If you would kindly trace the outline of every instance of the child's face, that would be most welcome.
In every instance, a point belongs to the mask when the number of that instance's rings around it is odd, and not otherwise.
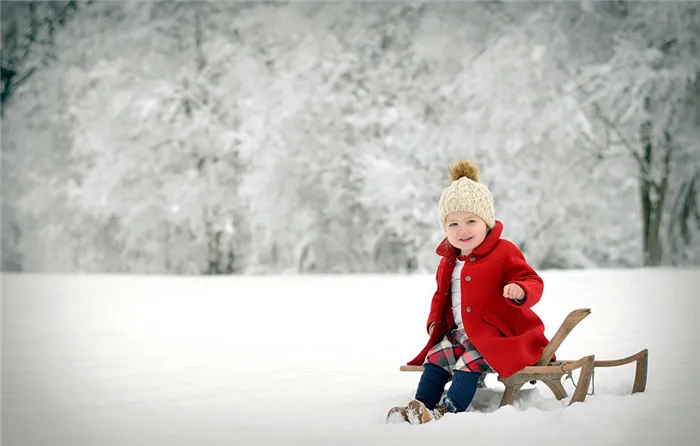
[[[448,240],[451,245],[461,250],[463,255],[468,254],[482,243],[488,233],[488,228],[484,220],[470,212],[459,211],[448,214],[446,221],[446,231]]]

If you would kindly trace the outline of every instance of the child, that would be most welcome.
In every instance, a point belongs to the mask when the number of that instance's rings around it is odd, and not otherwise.
[[[534,364],[540,357],[548,341],[545,336],[543,323],[531,309],[540,299],[543,291],[543,282],[536,272],[529,266],[520,250],[512,243],[500,237],[503,230],[503,224],[494,218],[493,198],[487,187],[478,182],[480,169],[470,162],[459,161],[450,168],[451,184],[444,190],[439,201],[440,222],[447,236],[435,251],[442,257],[436,273],[437,290],[433,296],[427,326],[429,341],[417,357],[410,361],[409,365],[423,365],[423,370],[414,399],[405,407],[392,407],[387,416],[387,421],[401,420],[419,424],[440,418],[447,412],[456,413],[465,411],[474,397],[481,374],[491,368],[502,377],[507,378],[526,366]],[[440,402],[445,386],[451,377],[452,383],[444,399]]]

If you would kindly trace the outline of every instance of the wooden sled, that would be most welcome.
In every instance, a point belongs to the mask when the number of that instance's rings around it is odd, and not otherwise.
[[[558,348],[575,326],[591,313],[591,309],[576,309],[569,314],[543,352],[538,362],[532,366],[527,366],[513,375],[505,379],[499,376],[498,380],[504,384],[506,388],[499,407],[511,404],[524,384],[530,382],[542,381],[553,393],[557,400],[562,400],[568,396],[562,384],[562,377],[572,377],[572,372],[580,368],[580,374],[571,399],[569,405],[575,402],[581,402],[585,400],[595,367],[614,367],[628,364],[636,361],[636,368],[632,394],[644,391],[646,387],[648,356],[648,350],[644,349],[637,353],[626,358],[614,360],[596,360],[594,355],[585,356],[577,360],[552,360]],[[416,366],[402,365],[400,371],[423,371],[423,366]],[[491,369],[485,373],[497,373]]]

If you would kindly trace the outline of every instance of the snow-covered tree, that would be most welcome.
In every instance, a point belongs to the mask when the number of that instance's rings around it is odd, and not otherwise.
[[[35,1],[19,2],[0,2],[0,17],[2,33],[0,52],[0,66],[1,72],[0,81],[0,111],[4,109],[12,95],[13,91],[30,79],[32,75],[55,59],[54,44],[54,36],[67,24],[78,9],[86,6],[89,2],[73,0],[42,2]]]
[[[41,131],[15,132],[3,154],[13,166],[28,166],[17,171],[19,183],[27,188],[12,195],[17,208],[25,209],[19,227],[30,234],[37,225],[61,225],[54,231],[39,230],[40,238],[25,237],[22,242],[35,245],[48,236],[50,248],[32,245],[23,250],[43,258],[56,269],[128,271],[211,272],[234,271],[246,262],[235,257],[232,233],[245,236],[244,223],[237,227],[234,214],[244,211],[234,192],[241,173],[229,104],[220,102],[230,97],[210,87],[208,78],[218,67],[207,68],[200,57],[207,42],[198,34],[196,10],[181,7],[151,28],[163,5],[153,4],[150,9],[136,9],[134,5],[107,3],[82,11],[82,26],[74,26],[56,42],[62,57],[27,87],[6,126],[31,116]],[[162,45],[150,50],[139,43],[152,32],[165,34],[156,40]],[[54,261],[45,252],[60,253],[69,259]],[[168,57],[172,48],[180,49],[181,58]],[[97,243],[88,235],[93,233],[110,247]],[[73,249],[55,243],[58,238],[69,242]],[[44,157],[44,164],[38,169],[34,160]],[[25,258],[24,269],[32,269],[32,263]],[[100,27],[101,33],[91,33],[92,26]],[[103,261],[97,261],[90,253],[95,251]],[[41,107],[41,102],[49,100],[51,107]],[[212,51],[211,58],[224,57]],[[69,252],[76,252],[76,261]]]
[[[696,92],[700,61],[697,44],[700,39],[700,9],[692,3],[663,3],[623,2],[611,10],[602,4],[598,13],[607,19],[616,21],[618,26],[611,39],[612,55],[603,62],[589,66],[580,77],[579,83],[594,117],[614,142],[610,147],[614,153],[624,153],[636,168],[638,181],[638,196],[641,212],[644,265],[658,265],[675,257],[669,250],[678,241],[667,242],[665,235],[679,217],[671,211],[674,196],[683,201],[680,194],[695,190],[689,187],[700,168],[697,157],[700,132],[698,127]],[[664,254],[664,243],[668,246]]]
[[[2,209],[3,268],[31,270],[155,272],[164,273],[391,272],[432,271],[436,261],[433,249],[444,235],[437,221],[437,199],[447,183],[447,168],[457,159],[470,159],[482,167],[482,179],[495,194],[497,217],[505,222],[507,237],[518,243],[537,267],[628,266],[642,264],[643,232],[649,259],[658,257],[656,245],[665,244],[665,261],[679,264],[697,261],[697,187],[698,96],[695,9],[691,4],[476,2],[436,3],[89,2],[89,7],[76,7],[69,25],[57,28],[43,56],[44,64],[13,91],[3,122]]]

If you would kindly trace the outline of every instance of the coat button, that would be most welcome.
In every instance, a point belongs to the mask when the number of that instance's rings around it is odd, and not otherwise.
[[[465,279],[468,283],[469,282],[472,280],[471,276],[466,276]]]
[[[466,311],[467,313],[471,312],[471,307],[469,306],[466,307]]]
[[[444,295],[448,295],[450,293],[446,291],[445,293],[444,291]]]
[[[470,257],[469,260],[471,262],[473,262],[477,259],[474,257]]]

